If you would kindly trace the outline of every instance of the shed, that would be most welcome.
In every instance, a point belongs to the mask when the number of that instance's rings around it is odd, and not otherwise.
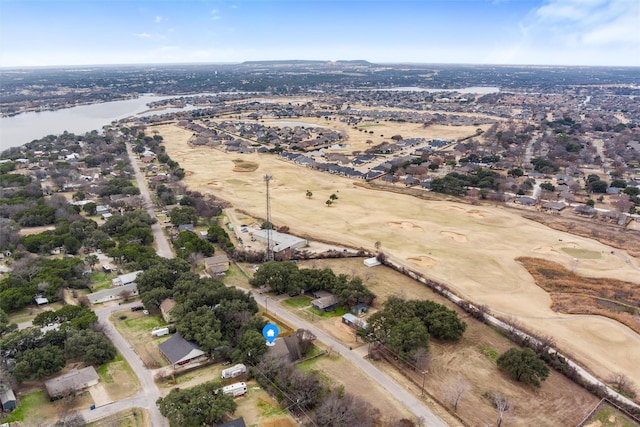
[[[36,304],[41,305],[48,304],[49,302],[49,300],[41,295],[36,295],[34,299],[36,303]]]
[[[198,345],[185,339],[178,333],[176,333],[169,339],[159,345],[159,348],[164,357],[173,365],[183,365],[205,355],[205,353],[200,349]]]
[[[324,312],[334,311],[337,306],[339,302],[337,297],[334,295],[319,298],[311,301],[312,307],[320,311],[326,311]]]
[[[381,265],[380,261],[376,258],[378,257],[371,257],[373,258],[368,258],[363,261],[365,266],[369,267],[373,267],[376,266]]]
[[[0,403],[3,411],[8,412],[14,410],[17,406],[15,394],[11,388],[7,388],[6,390],[0,393]]]
[[[93,366],[89,366],[82,369],[73,369],[66,374],[54,378],[45,382],[45,388],[50,398],[53,399],[63,396],[64,394],[76,392],[82,390],[98,383],[99,377]]]
[[[365,303],[359,303],[357,304],[351,308],[351,313],[352,313],[357,316],[366,313],[368,309],[368,305]]]

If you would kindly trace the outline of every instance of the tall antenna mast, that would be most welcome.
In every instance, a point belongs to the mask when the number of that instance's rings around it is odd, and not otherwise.
[[[267,174],[263,177],[266,185],[266,221],[267,233],[266,231],[267,240],[266,261],[273,261],[274,257],[272,245],[271,234],[272,225],[271,220],[270,195],[269,187],[269,183],[273,176]]]

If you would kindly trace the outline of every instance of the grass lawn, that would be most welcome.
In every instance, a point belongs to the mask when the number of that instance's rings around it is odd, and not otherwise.
[[[38,314],[44,311],[54,311],[60,309],[63,305],[60,303],[51,303],[41,306],[31,305],[21,309],[14,312],[8,313],[10,323],[20,323],[30,321],[34,319]]]
[[[2,421],[8,423],[18,421],[24,421],[27,414],[32,420],[40,409],[48,405],[49,401],[43,389],[40,391],[36,391],[20,397],[20,405],[13,411],[9,417]]]
[[[166,326],[164,320],[156,316],[146,316],[141,318],[130,318],[124,319],[123,323],[126,327],[132,331],[137,332],[143,331],[146,332],[150,331],[156,327],[162,327]]]
[[[342,316],[347,313],[349,312],[344,309],[345,308],[339,307],[332,312],[328,312],[322,311],[312,308],[309,309],[310,312],[316,316],[324,318],[329,318]]]
[[[606,404],[604,404],[590,419],[586,425],[597,425],[600,427],[638,427],[639,424],[634,422],[614,408]]]
[[[95,272],[90,275],[91,287],[92,291],[95,292],[99,290],[106,289],[110,288],[112,284],[112,278],[115,278],[117,276],[113,273],[110,274],[102,272]]]
[[[307,296],[299,295],[298,296],[292,297],[282,302],[285,305],[291,308],[301,308],[309,306],[311,301],[314,299],[312,298]]]

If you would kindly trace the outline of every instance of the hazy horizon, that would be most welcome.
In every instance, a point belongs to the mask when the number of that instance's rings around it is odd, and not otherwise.
[[[3,0],[0,18],[0,68],[131,65],[234,64],[250,61],[277,60],[347,60],[361,58],[376,64],[441,64],[464,65],[561,66],[640,66],[640,2],[636,0],[414,0],[322,0],[150,1]]]

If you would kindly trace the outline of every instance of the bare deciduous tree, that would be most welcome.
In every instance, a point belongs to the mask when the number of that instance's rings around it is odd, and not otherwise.
[[[447,382],[443,387],[443,391],[445,396],[448,401],[456,412],[461,399],[465,392],[470,389],[470,384],[464,379],[459,375]]]
[[[496,423],[497,427],[501,427],[502,423],[506,417],[506,413],[510,410],[510,404],[507,397],[500,393],[496,393],[493,399],[494,403],[497,413],[497,418]]]
[[[619,372],[611,374],[606,380],[611,384],[613,388],[624,394],[631,396],[634,399],[636,395],[636,388],[634,383],[624,374]]]

